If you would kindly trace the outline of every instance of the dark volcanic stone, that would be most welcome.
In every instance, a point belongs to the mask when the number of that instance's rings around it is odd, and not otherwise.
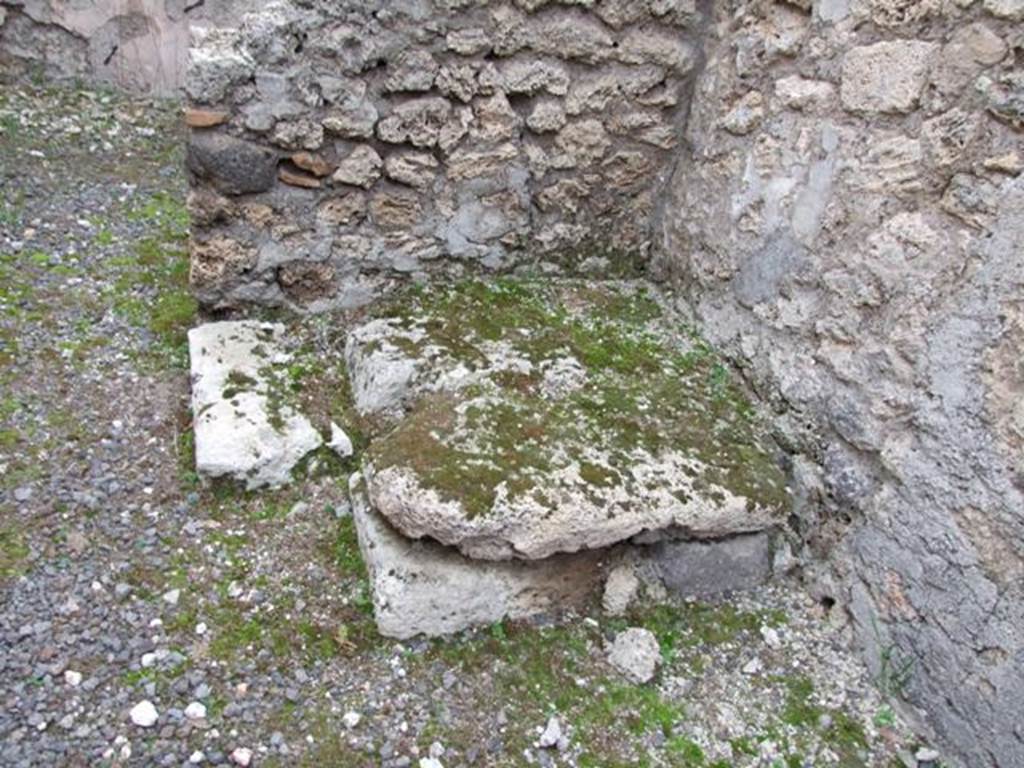
[[[273,150],[239,139],[219,133],[199,132],[192,135],[188,148],[186,162],[190,171],[200,178],[208,180],[222,193],[235,195],[265,191],[275,183],[278,158]]]

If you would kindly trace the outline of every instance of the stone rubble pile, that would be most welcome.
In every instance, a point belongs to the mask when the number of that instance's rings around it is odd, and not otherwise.
[[[680,321],[641,285],[508,280],[491,283],[469,281],[426,289],[383,305],[349,332],[344,354],[352,384],[354,408],[371,436],[360,471],[349,480],[353,514],[369,574],[379,631],[399,638],[450,633],[466,627],[551,612],[587,600],[608,579],[604,600],[610,613],[624,613],[645,579],[654,593],[713,594],[760,584],[771,571],[773,538],[780,532],[789,508],[787,481],[778,456],[751,404],[700,340],[680,332]],[[215,322],[192,332],[198,470],[205,475],[229,475],[253,487],[283,483],[299,459],[326,442],[287,401],[274,402],[273,361],[280,356],[280,326]]]

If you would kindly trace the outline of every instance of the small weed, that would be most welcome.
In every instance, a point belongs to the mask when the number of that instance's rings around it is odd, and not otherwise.
[[[872,624],[877,642],[880,648],[879,657],[879,669],[878,678],[876,682],[883,697],[887,699],[895,697],[901,697],[905,688],[909,682],[915,662],[913,657],[902,658],[896,644],[883,642],[881,632],[876,620],[872,616]]]

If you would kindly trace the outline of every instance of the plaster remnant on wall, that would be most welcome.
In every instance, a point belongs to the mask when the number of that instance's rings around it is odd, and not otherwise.
[[[817,0],[800,44],[784,54],[773,41],[784,35],[771,4],[717,3],[684,139],[694,151],[681,155],[660,214],[664,236],[655,258],[686,296],[704,331],[741,361],[751,380],[790,414],[779,424],[798,452],[813,459],[820,478],[816,512],[803,511],[809,531],[805,555],[825,556],[831,568],[823,589],[849,612],[869,665],[886,649],[915,662],[903,695],[924,713],[953,755],[969,765],[1024,763],[1024,741],[1010,712],[1024,692],[1024,673],[1010,661],[1024,650],[1024,603],[1018,587],[1024,561],[1024,497],[1020,360],[1024,359],[1020,297],[1024,292],[1022,185],[1019,146],[1021,85],[1007,54],[1016,38],[1012,3],[911,3],[904,0]],[[738,120],[737,101],[754,91],[766,96],[757,120]]]

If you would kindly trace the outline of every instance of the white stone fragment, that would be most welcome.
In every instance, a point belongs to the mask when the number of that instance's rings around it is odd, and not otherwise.
[[[778,633],[774,628],[767,626],[762,626],[760,629],[760,633],[766,645],[773,649],[777,649],[781,647],[782,644],[781,639]]]
[[[346,728],[353,729],[358,726],[361,721],[361,716],[358,712],[350,711],[345,713],[342,719]]]
[[[840,95],[844,108],[856,112],[905,113],[915,108],[926,84],[931,63],[938,46],[933,43],[918,41],[887,41],[851,49],[844,57]]]
[[[332,421],[331,426],[331,439],[327,444],[336,454],[342,458],[347,458],[353,455],[354,449],[351,439],[345,431]]]
[[[557,716],[552,715],[549,719],[543,732],[540,737],[538,743],[541,748],[548,749],[556,747],[562,738],[562,732],[561,725]]]
[[[158,718],[158,714],[154,705],[149,700],[143,700],[135,705],[130,711],[130,718],[133,724],[140,727],[149,728],[155,725]]]
[[[249,489],[287,484],[292,469],[305,455],[320,446],[322,439],[309,420],[287,405],[276,401],[270,390],[267,371],[272,364],[286,362],[288,358],[279,346],[284,326],[248,321],[227,321],[202,325],[189,331],[196,458],[197,472],[206,477],[228,477],[244,482]]]
[[[1017,21],[1024,20],[1024,0],[984,0],[984,8],[990,13],[995,16],[1013,21]]]
[[[618,616],[623,614],[637,595],[640,584],[632,566],[628,564],[620,564],[611,570],[606,581],[602,601],[602,605],[604,612],[611,616]]]
[[[191,702],[184,710],[185,717],[191,720],[201,720],[206,718],[207,712],[206,706],[200,702]]]
[[[253,755],[252,750],[243,747],[239,747],[232,751],[230,755],[230,760],[237,765],[242,766],[242,768],[246,768],[251,764]]]

